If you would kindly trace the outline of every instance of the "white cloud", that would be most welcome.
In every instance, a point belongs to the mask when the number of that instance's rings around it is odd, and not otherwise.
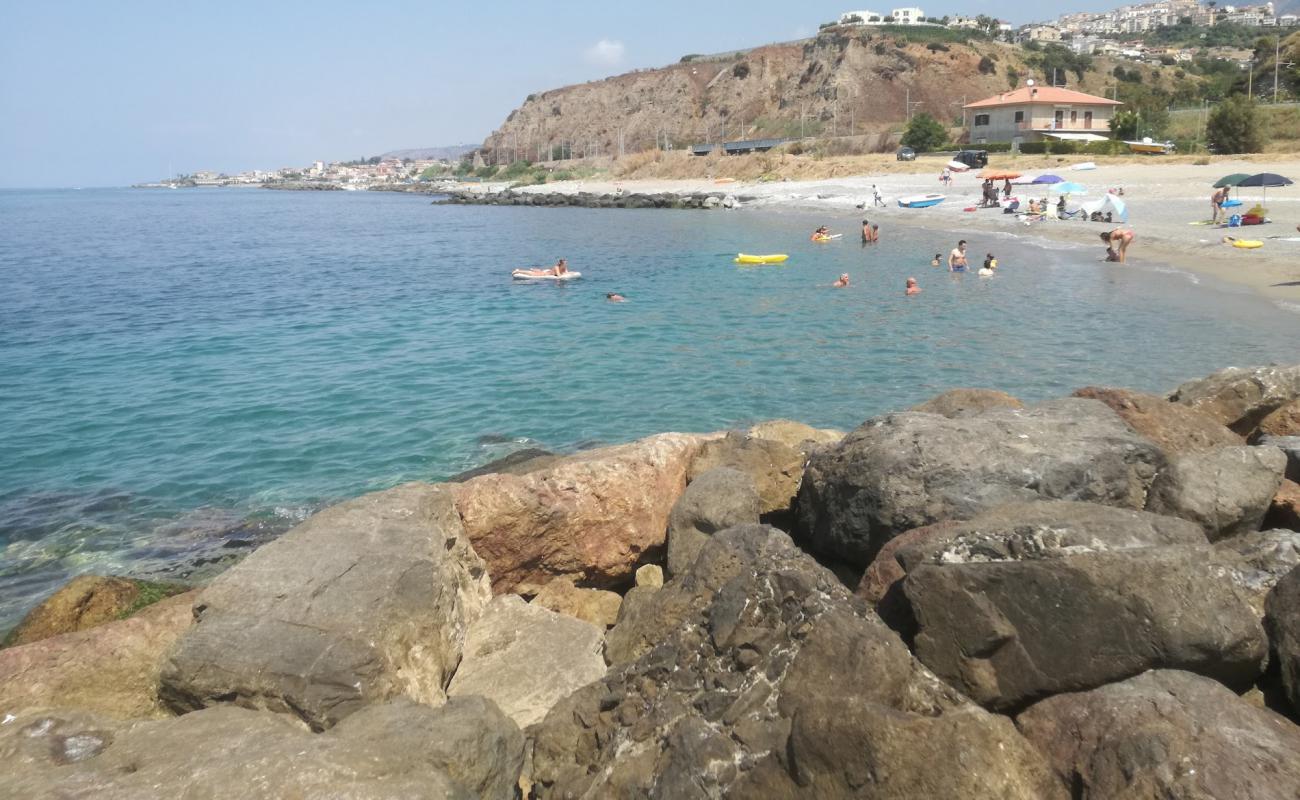
[[[610,67],[618,66],[623,62],[625,54],[625,46],[621,41],[602,39],[585,51],[585,57],[588,62],[597,66]]]

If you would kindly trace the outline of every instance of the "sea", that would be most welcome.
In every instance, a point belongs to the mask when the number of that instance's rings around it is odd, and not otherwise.
[[[881,242],[863,246],[851,214],[791,210],[679,211],[437,206],[426,196],[363,192],[294,192],[216,188],[176,190],[86,189],[0,192],[0,631],[70,576],[83,572],[200,581],[329,503],[410,481],[436,481],[528,446],[568,452],[667,431],[712,431],[780,417],[848,429],[879,413],[907,407],[954,386],[991,386],[1033,402],[1099,383],[1160,392],[1224,366],[1295,359],[1300,316],[1254,295],[1144,259],[1139,240],[1129,265],[1104,264],[1100,246],[1075,247],[985,231],[925,231],[881,218]],[[1000,264],[995,278],[951,274],[929,264],[960,237],[968,238],[973,265],[992,252]],[[511,268],[553,263],[562,256],[583,278],[565,284],[512,281]],[[742,267],[732,263],[737,253],[789,253],[785,265]],[[815,245],[808,235],[820,223],[848,233],[843,240]],[[904,296],[908,276],[918,278],[923,294]],[[829,288],[840,272],[851,276],[848,289]]]

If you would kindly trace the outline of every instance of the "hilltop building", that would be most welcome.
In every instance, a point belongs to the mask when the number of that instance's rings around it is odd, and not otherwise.
[[[869,10],[848,11],[842,14],[839,19],[839,24],[846,25],[906,25],[925,24],[925,14],[921,8],[914,7],[894,8],[887,13]]]
[[[1049,138],[1068,140],[1096,141],[1107,138],[1114,109],[1123,104],[1113,100],[1059,87],[1026,86],[965,105],[968,121],[968,131],[971,143],[1038,141]]]

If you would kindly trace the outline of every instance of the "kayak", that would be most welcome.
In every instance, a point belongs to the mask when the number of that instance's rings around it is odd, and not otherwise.
[[[750,265],[763,264],[778,264],[783,263],[789,258],[788,254],[751,255],[740,253],[734,260],[736,264],[746,264]]]
[[[924,208],[934,206],[942,202],[946,199],[945,195],[937,194],[926,194],[924,195],[915,195],[898,199],[898,206],[906,208]]]
[[[827,242],[841,238],[844,234],[832,234],[824,236],[815,236],[811,237],[811,241],[816,242]]]
[[[533,274],[525,270],[517,269],[512,272],[512,278],[516,280],[541,280],[564,281],[577,279],[581,277],[581,272],[569,271],[561,275],[547,274]]]

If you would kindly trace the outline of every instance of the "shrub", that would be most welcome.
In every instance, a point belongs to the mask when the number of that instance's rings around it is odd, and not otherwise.
[[[981,59],[978,65],[978,71],[982,74],[988,75],[989,74],[996,74],[996,66],[993,60],[989,56],[985,55]]]
[[[931,42],[926,46],[929,51],[934,52],[947,52],[951,49],[947,45],[940,42]]]
[[[732,75],[738,79],[745,79],[750,73],[750,66],[745,62],[740,62],[735,65],[732,70]]]
[[[489,165],[480,168],[474,171],[474,176],[483,179],[488,179],[494,177],[498,171],[498,167]]]
[[[927,152],[939,149],[945,145],[948,139],[947,130],[943,125],[927,113],[923,112],[914,116],[909,120],[901,141],[903,145],[909,146],[920,152]]]
[[[1207,141],[1220,153],[1238,153],[1257,152],[1262,149],[1262,141],[1257,118],[1256,105],[1253,101],[1236,94],[1221,103],[1209,114],[1206,130]]]
[[[1007,76],[1010,88],[1014,89],[1019,85],[1020,75],[1018,71],[1014,69],[1007,69]]]

